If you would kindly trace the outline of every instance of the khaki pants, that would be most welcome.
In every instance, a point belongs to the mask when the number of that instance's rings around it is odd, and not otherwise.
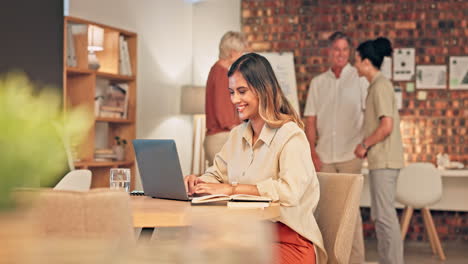
[[[353,264],[357,263],[361,264],[365,262],[365,254],[363,234],[362,220],[361,215],[359,210],[357,217],[354,233],[354,240],[351,251],[349,263]],[[321,172],[336,173],[342,173],[361,174],[362,164],[362,160],[358,158],[349,161],[341,162],[336,163],[322,164]]]
[[[229,132],[222,132],[215,134],[211,135],[207,135],[205,138],[204,145],[206,161],[207,159],[210,167],[213,165],[213,161],[216,154],[221,151],[222,148],[227,140],[229,136]]]

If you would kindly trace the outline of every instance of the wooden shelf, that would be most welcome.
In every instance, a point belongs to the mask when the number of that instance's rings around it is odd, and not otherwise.
[[[97,71],[96,74],[96,76],[108,79],[114,81],[127,82],[135,80],[135,78],[134,76],[130,76],[117,74],[102,72]]]
[[[107,167],[122,166],[126,166],[133,165],[134,161],[132,160],[128,160],[126,161],[87,161],[75,162],[75,166],[78,167]]]
[[[95,71],[93,70],[74,67],[67,67],[66,70],[67,74],[72,76],[75,75],[87,75],[96,74],[96,76],[108,79],[113,81],[124,82],[128,82],[133,81],[135,80],[135,76],[131,76],[116,74],[104,72]]]
[[[93,73],[93,71],[92,70],[79,68],[73,67],[67,67],[66,70],[67,74],[72,75],[88,75]]]
[[[111,118],[96,117],[96,122],[100,122],[117,123],[125,123],[129,124],[133,123],[133,121],[128,119]]]

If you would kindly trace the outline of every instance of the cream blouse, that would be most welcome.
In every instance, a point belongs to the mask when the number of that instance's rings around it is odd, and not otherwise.
[[[249,121],[240,125],[231,130],[229,138],[220,152],[216,154],[213,166],[207,169],[206,173],[200,176],[203,181],[214,183],[224,183],[237,182],[241,184],[255,184],[261,196],[269,197],[280,204],[280,217],[273,220],[283,223],[313,243],[317,249],[316,256],[320,263],[326,263],[327,257],[324,248],[321,234],[313,214],[319,200],[319,184],[311,158],[309,145],[305,133],[293,122],[289,122],[278,128],[270,128],[266,123],[262,129],[257,141],[252,147],[253,130]]]

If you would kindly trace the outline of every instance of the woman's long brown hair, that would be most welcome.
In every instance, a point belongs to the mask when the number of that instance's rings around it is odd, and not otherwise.
[[[302,129],[304,129],[304,125],[299,116],[287,99],[282,91],[272,68],[270,64],[266,58],[256,53],[250,53],[242,56],[232,64],[227,76],[230,77],[236,72],[240,72],[259,99],[259,115],[270,127],[277,128],[290,121],[294,122]]]

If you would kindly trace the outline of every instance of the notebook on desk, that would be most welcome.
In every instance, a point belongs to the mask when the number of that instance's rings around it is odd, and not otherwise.
[[[238,202],[242,203],[263,202],[269,204],[267,203],[273,202],[271,198],[253,195],[243,194],[228,195],[224,194],[212,194],[194,198],[192,200],[192,204],[200,204],[213,202],[226,201]]]
[[[160,198],[187,201],[191,200],[186,191],[182,172],[176,147],[174,140],[169,140],[137,139],[133,141],[133,145],[145,195],[155,198]]]

